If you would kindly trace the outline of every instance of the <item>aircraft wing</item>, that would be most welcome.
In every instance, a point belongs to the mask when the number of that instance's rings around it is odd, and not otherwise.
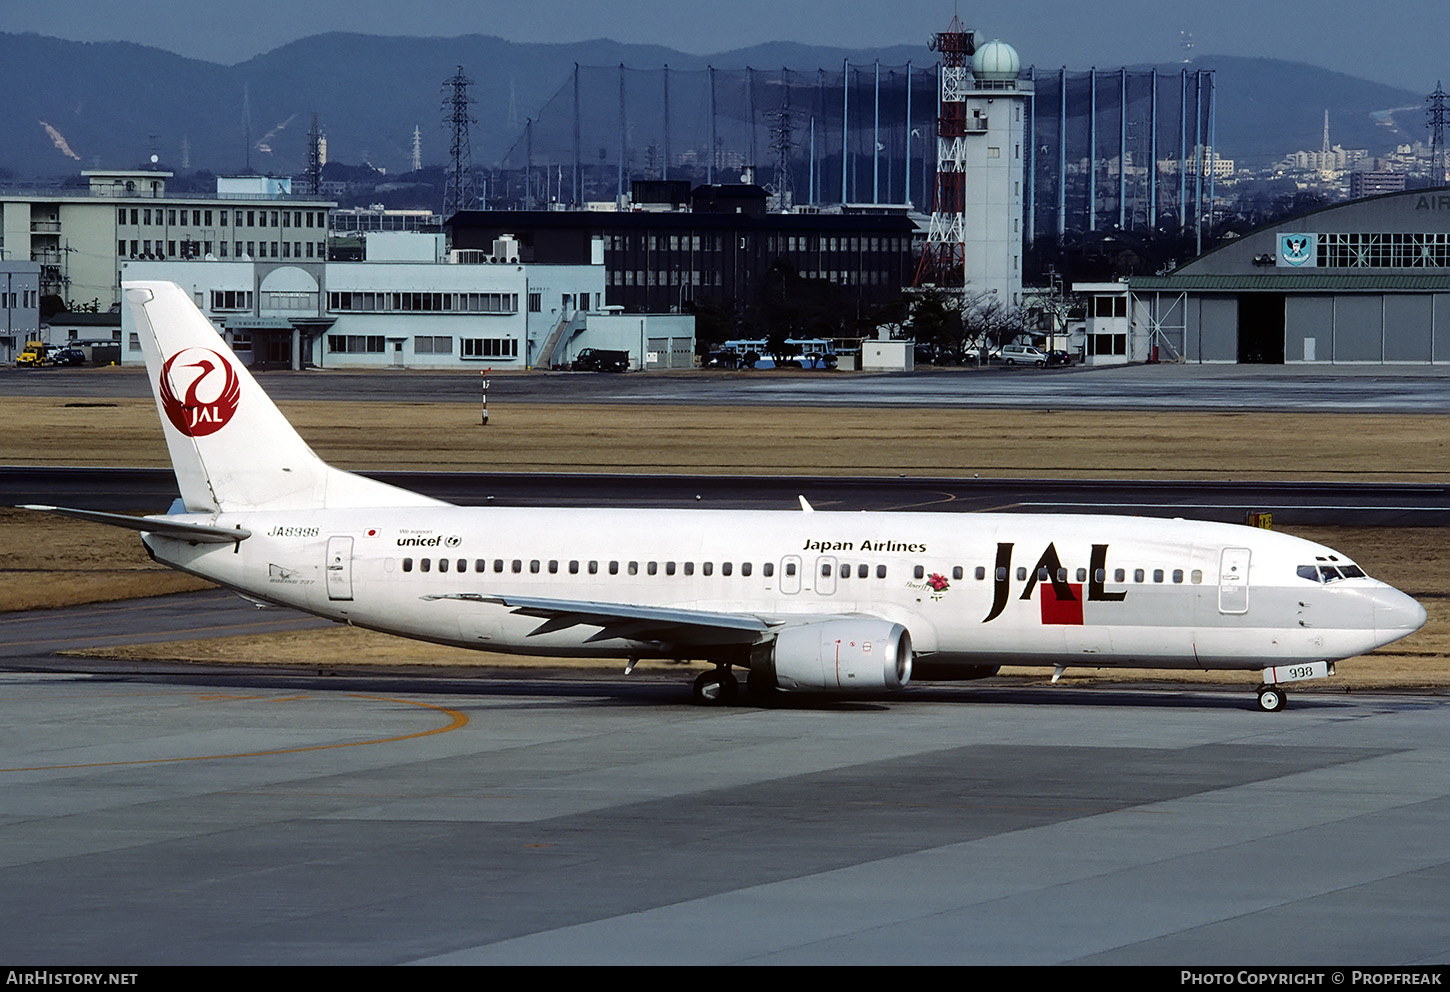
[[[457,593],[421,597],[427,600],[447,599],[497,604],[511,608],[513,613],[540,618],[543,622],[529,634],[535,636],[582,625],[599,626],[599,630],[585,640],[589,643],[617,638],[647,641],[659,641],[688,646],[752,644],[760,640],[762,635],[781,626],[784,621],[772,621],[752,614],[715,612],[677,608],[567,600],[522,596]]]

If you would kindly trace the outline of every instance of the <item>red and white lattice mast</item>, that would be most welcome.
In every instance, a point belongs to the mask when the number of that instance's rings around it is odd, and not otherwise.
[[[939,53],[939,113],[937,121],[938,150],[935,192],[926,245],[917,271],[915,285],[932,284],[943,287],[960,287],[964,285],[967,232],[966,227],[966,154],[967,112],[966,95],[971,84],[971,58],[975,50],[972,32],[964,30],[959,19],[954,17],[947,31],[934,35],[929,47]]]

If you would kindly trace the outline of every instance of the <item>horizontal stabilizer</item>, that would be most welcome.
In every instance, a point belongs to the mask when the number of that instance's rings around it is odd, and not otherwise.
[[[23,505],[18,508],[62,515],[104,524],[200,543],[222,544],[239,542],[251,536],[251,531],[241,527],[227,528],[178,520],[162,516],[141,517],[97,511],[42,505]]]

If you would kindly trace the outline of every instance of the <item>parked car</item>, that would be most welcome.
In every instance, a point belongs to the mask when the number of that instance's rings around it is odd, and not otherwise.
[[[586,348],[580,351],[571,365],[572,371],[609,372],[623,372],[629,369],[629,355],[628,351]]]
[[[1043,368],[1047,363],[1047,355],[1036,347],[1025,345],[1008,344],[1001,347],[1001,360],[1005,365],[1028,364]]]
[[[1068,352],[1063,350],[1052,350],[1047,353],[1047,366],[1069,366],[1071,363],[1071,358]]]
[[[87,359],[84,351],[79,348],[69,347],[57,350],[50,357],[50,363],[60,366],[81,366],[86,364]]]

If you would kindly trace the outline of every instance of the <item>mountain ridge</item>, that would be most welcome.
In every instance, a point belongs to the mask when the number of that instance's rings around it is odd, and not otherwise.
[[[871,51],[777,41],[705,55],[608,39],[563,43],[518,43],[480,34],[443,38],[398,37],[338,31],[308,36],[228,66],[130,42],[74,42],[31,33],[0,33],[0,73],[10,97],[0,109],[0,178],[57,177],[88,168],[132,168],[158,154],[163,167],[178,168],[183,139],[190,145],[193,167],[223,173],[240,171],[249,163],[243,109],[250,113],[251,166],[256,172],[297,173],[305,160],[305,137],[314,111],[327,130],[332,161],[373,163],[395,173],[407,170],[414,126],[424,133],[425,164],[445,159],[447,140],[440,124],[444,82],[460,65],[475,82],[477,128],[472,133],[475,165],[493,165],[521,138],[523,120],[534,116],[568,81],[574,66],[685,70],[738,68],[840,71],[841,63],[931,66],[936,57],[923,46],[894,45]],[[1330,109],[1332,142],[1377,153],[1424,136],[1423,120],[1409,113],[1425,99],[1410,91],[1304,63],[1239,56],[1200,56],[1186,67],[1216,70],[1217,140],[1222,155],[1260,162],[1320,145],[1324,109]],[[1159,72],[1176,74],[1184,65],[1158,64]],[[44,124],[72,150],[68,155]],[[1039,67],[1040,77],[1059,71]]]

